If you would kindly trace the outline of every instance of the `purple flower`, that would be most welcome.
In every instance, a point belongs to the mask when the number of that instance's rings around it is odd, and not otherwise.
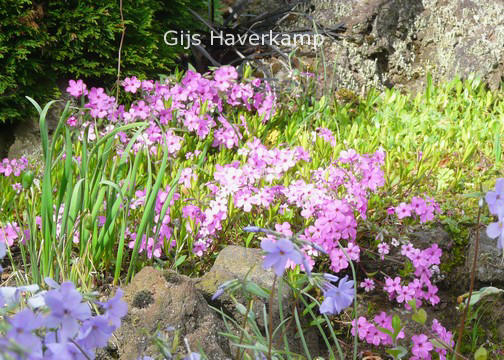
[[[121,299],[123,295],[123,291],[119,288],[113,298],[104,303],[98,302],[98,304],[102,306],[105,311],[105,317],[109,320],[111,324],[118,328],[121,326],[121,318],[125,316],[128,312],[128,308],[127,304],[123,301]]]
[[[199,360],[201,359],[201,355],[199,353],[195,353],[193,352],[191,353],[186,357],[182,360]]]
[[[122,84],[123,85],[126,92],[136,93],[137,89],[140,88],[141,84],[142,84],[141,81],[138,80],[136,76],[134,76],[130,78],[129,77],[125,78],[125,79]]]
[[[77,342],[82,346],[87,349],[92,349],[98,347],[105,347],[107,344],[107,342],[115,328],[114,326],[110,326],[107,317],[103,316],[96,316],[84,322],[81,328],[77,337]]]
[[[20,345],[29,353],[37,353],[42,351],[42,343],[39,337],[35,336],[32,332],[42,326],[42,318],[36,315],[29,309],[25,308],[11,318],[6,321],[10,324],[10,328],[6,335],[6,337]]]
[[[497,209],[498,221],[493,223],[489,224],[486,230],[487,235],[491,238],[495,238],[499,237],[497,244],[498,249],[503,249],[504,247],[504,207],[500,206],[497,206]]]
[[[354,281],[347,281],[349,276],[346,276],[340,280],[337,287],[330,284],[326,282],[327,288],[324,292],[324,300],[320,307],[320,312],[323,314],[339,314],[343,310],[352,304],[354,296],[354,287],[353,289]]]
[[[64,282],[59,289],[49,291],[44,295],[45,302],[51,311],[51,313],[46,319],[46,326],[50,328],[55,328],[61,325],[61,335],[63,338],[67,338],[75,336],[79,329],[79,325],[78,321],[85,321],[91,317],[91,311],[89,305],[86,303],[82,303],[82,296],[75,288],[74,284],[71,282]]]
[[[256,233],[261,232],[261,228],[260,228],[256,226],[247,226],[243,228],[243,231],[248,232],[252,232]]]
[[[488,191],[485,197],[485,199],[489,206],[490,212],[493,214],[497,214],[498,209],[496,208],[499,206],[504,207],[504,178],[499,178],[496,182],[495,191]]]
[[[263,239],[261,243],[261,248],[267,253],[263,262],[263,268],[268,268],[273,267],[274,271],[277,276],[282,276],[288,260],[290,260],[294,263],[300,265],[303,263],[303,256],[290,240],[283,238],[275,242],[269,239]]]
[[[63,359],[82,360],[94,359],[92,352],[84,354],[82,352],[77,346],[70,342],[64,341],[60,343],[46,343],[47,349],[44,355],[44,360],[59,360]]]

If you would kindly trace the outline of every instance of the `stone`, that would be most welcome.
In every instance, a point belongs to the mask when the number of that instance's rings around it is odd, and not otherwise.
[[[442,252],[449,251],[453,245],[453,241],[449,233],[441,226],[435,226],[431,228],[422,229],[418,229],[412,232],[409,236],[411,243],[416,247],[422,249],[429,247],[434,244],[436,244],[444,251]]]
[[[231,357],[227,340],[217,333],[226,331],[223,322],[219,317],[209,306],[190,278],[170,271],[164,273],[151,267],[145,267],[135,276],[130,284],[124,288],[124,299],[128,305],[128,314],[123,320],[123,324],[115,333],[106,350],[100,352],[102,359],[115,358],[111,355],[105,356],[109,354],[116,354],[117,358],[127,360],[135,360],[140,356],[153,356],[160,353],[144,332],[145,329],[152,336],[158,328],[162,330],[170,326],[180,331],[180,354],[185,356],[186,354],[183,338],[187,339],[192,351],[197,351],[201,346],[210,360],[223,360]],[[173,338],[174,332],[170,330],[167,334]]]
[[[333,84],[332,90],[344,88],[360,93],[373,87],[381,90],[392,87],[417,92],[425,87],[427,73],[431,74],[434,81],[451,80],[457,76],[467,78],[472,74],[478,76],[493,89],[497,89],[504,79],[504,2],[498,0],[311,0],[311,17],[297,16],[284,30],[313,27],[313,20],[323,27],[330,27],[344,22],[346,30],[336,39],[326,37],[321,49],[314,51],[308,45],[300,49],[305,63],[310,64],[323,51],[326,62],[314,70],[323,75],[325,70],[333,79],[327,79],[327,84]]]
[[[218,286],[230,280],[235,279],[244,280],[246,276],[247,279],[268,290],[273,286],[274,274],[272,270],[264,270],[262,267],[262,260],[261,249],[252,249],[234,245],[230,245],[221,250],[215,261],[211,269],[195,282],[197,288],[201,290],[209,302],[216,307],[223,307],[227,313],[231,314],[237,319],[241,317],[236,309],[235,305],[229,296],[223,295],[215,301],[210,300],[217,290]],[[265,326],[262,319],[263,305],[268,306],[268,299],[262,299],[258,302],[256,301],[253,310],[256,315],[260,326]],[[286,312],[290,308],[289,301],[293,301],[291,295],[286,286],[284,286],[283,297]],[[236,299],[246,306],[246,300],[239,293]],[[279,321],[279,315],[275,308],[274,313],[274,320]]]
[[[504,260],[502,252],[497,249],[497,239],[492,239],[487,236],[485,229],[480,229],[479,236],[479,243],[476,273],[475,280],[481,285],[489,285],[497,287],[504,288]],[[476,234],[473,232],[470,237],[470,244],[469,253],[466,260],[466,264],[467,278],[472,270],[474,257]]]
[[[196,287],[201,290],[211,305],[217,308],[222,308],[224,312],[230,315],[241,324],[244,320],[231,298],[225,294],[220,297],[215,301],[210,300],[219,285],[229,280],[236,279],[242,280],[246,278],[258,285],[269,290],[273,285],[274,275],[273,271],[262,269],[262,254],[261,249],[254,249],[231,245],[221,250],[212,268],[199,279],[195,280]],[[258,325],[264,330],[263,308],[269,309],[269,299],[256,299],[252,308]],[[312,328],[305,335],[312,357],[320,353],[319,339],[316,328]],[[282,301],[284,317],[292,316],[293,296],[285,283],[282,292]],[[292,323],[289,329],[289,348],[291,352],[303,354],[302,345],[299,339],[294,339],[296,324]],[[280,322],[280,317],[277,305],[277,295],[273,304],[273,322],[276,327]],[[284,349],[283,343],[279,337],[274,344],[277,349]],[[236,299],[246,307],[247,301],[238,293]],[[278,291],[280,282],[277,278],[276,292]]]

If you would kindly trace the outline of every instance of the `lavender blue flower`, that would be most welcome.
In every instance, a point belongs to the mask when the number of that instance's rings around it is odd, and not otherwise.
[[[23,349],[25,349],[28,354],[42,354],[42,344],[41,339],[32,333],[32,331],[37,329],[43,325],[43,319],[39,316],[34,314],[32,310],[25,308],[11,318],[7,319],[8,324],[10,325],[10,329],[7,331],[6,335],[8,339],[21,345]]]
[[[99,305],[102,306],[105,311],[105,317],[118,329],[121,325],[121,318],[125,316],[128,312],[128,308],[127,304],[123,301],[121,299],[123,295],[123,291],[119,288],[116,292],[115,296],[106,302],[102,303],[103,302],[98,302]]]
[[[79,331],[77,338],[77,342],[86,349],[90,349],[98,347],[105,347],[107,344],[107,342],[113,332],[117,328],[114,326],[110,326],[107,317],[103,316],[96,316],[84,322],[82,326]]]
[[[346,276],[340,280],[337,287],[327,283],[326,282],[327,286],[324,292],[324,300],[320,307],[320,312],[323,314],[339,314],[343,310],[352,304],[354,296],[354,288],[353,290],[354,282],[352,281],[347,281],[349,276]]]
[[[71,282],[64,282],[59,289],[49,291],[44,295],[45,302],[51,311],[51,313],[46,319],[46,326],[50,328],[55,328],[61,325],[61,336],[64,338],[70,338],[76,335],[79,329],[79,325],[78,321],[85,321],[91,317],[91,311],[89,305],[86,303],[82,303],[82,296],[75,288],[74,284]]]
[[[273,267],[274,271],[277,276],[282,276],[288,260],[290,260],[294,263],[299,265],[303,263],[303,255],[298,251],[290,240],[283,238],[275,242],[267,238],[262,240],[261,247],[266,253],[263,263],[263,268],[267,269],[268,268]]]
[[[500,206],[497,206],[497,209],[498,221],[493,223],[489,224],[486,230],[488,237],[493,238],[498,238],[497,245],[498,249],[503,249],[504,247],[504,207]]]
[[[504,208],[504,178],[499,178],[496,182],[495,191],[488,191],[485,196],[485,199],[488,204],[491,214],[497,214],[499,206]]]

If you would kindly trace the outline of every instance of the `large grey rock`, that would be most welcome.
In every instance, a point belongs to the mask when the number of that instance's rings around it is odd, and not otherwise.
[[[150,342],[148,336],[142,331],[147,331],[152,335],[157,331],[158,327],[163,330],[170,326],[180,331],[181,354],[185,356],[183,337],[187,338],[192,351],[198,351],[199,347],[203,349],[210,360],[223,360],[231,357],[227,340],[217,333],[226,331],[222,321],[209,306],[190,278],[171,272],[164,273],[151,267],[145,267],[136,275],[131,283],[124,290],[124,299],[127,303],[129,311],[121,326],[114,335],[114,339],[109,345],[109,354],[111,348],[115,349],[120,359],[129,360],[135,360],[140,356],[147,355],[152,356],[160,354],[157,348]],[[174,332],[168,332],[168,336],[173,337]]]
[[[217,290],[218,286],[232,279],[247,280],[255,283],[265,289],[269,289],[273,286],[274,274],[271,270],[264,270],[262,267],[262,260],[261,249],[254,249],[231,245],[224,248],[218,255],[212,268],[198,280],[196,280],[196,287],[202,291],[207,299],[214,305],[218,307],[223,307],[225,311],[237,318],[241,318],[232,299],[226,294],[222,295],[217,301],[212,302],[210,299]],[[260,299],[260,301],[256,301],[253,310],[257,316],[259,325],[264,326],[262,319],[263,305],[268,308],[269,304],[267,299]],[[286,285],[283,285],[283,297],[284,309],[287,313],[291,305],[292,298],[291,294]],[[244,305],[246,305],[247,300],[239,293],[235,297]],[[279,321],[279,316],[278,311],[274,306],[274,320]],[[278,291],[280,281],[277,281],[277,285],[276,290]]]
[[[504,78],[504,2],[500,0],[311,0],[314,10],[310,15],[323,26],[330,27],[341,22],[345,23],[346,29],[339,40],[326,39],[323,46],[328,77],[334,75],[334,87],[359,91],[373,87],[381,89],[392,86],[418,91],[424,87],[427,71],[432,74],[434,80],[451,80],[456,76],[467,77],[472,73],[478,75],[495,90]],[[302,16],[290,24],[292,28],[310,26],[313,21]],[[306,46],[303,57],[309,65],[315,63],[315,52]],[[324,73],[319,66],[319,75]]]
[[[476,273],[476,280],[481,283],[498,287],[504,286],[504,259],[501,251],[497,250],[497,240],[488,238],[484,229],[481,229],[480,234]],[[466,261],[466,268],[468,276],[472,270],[474,257],[476,233],[471,234],[469,254]]]
[[[252,249],[231,245],[224,248],[218,255],[212,268],[198,280],[196,280],[196,287],[202,291],[210,303],[217,308],[222,308],[224,312],[229,314],[241,323],[243,318],[237,310],[235,304],[227,294],[223,295],[216,301],[212,302],[210,298],[215,294],[219,285],[229,280],[236,279],[242,280],[246,278],[264,288],[271,289],[273,285],[274,273],[270,270],[263,270],[261,249]],[[282,309],[285,317],[291,316],[294,300],[288,286],[283,282],[282,291]],[[256,299],[252,308],[256,317],[257,324],[264,329],[263,312],[264,305],[269,310],[269,299]],[[316,330],[312,328],[305,335],[312,357],[320,353],[319,341]],[[303,353],[300,340],[294,338],[296,325],[292,323],[289,329],[290,351],[297,353]],[[273,314],[273,322],[275,327],[281,322],[278,308],[277,295],[272,306]],[[248,301],[238,293],[235,298],[246,307]],[[280,338],[276,338],[275,345],[277,349],[284,348]],[[277,294],[282,282],[277,279],[276,288]]]

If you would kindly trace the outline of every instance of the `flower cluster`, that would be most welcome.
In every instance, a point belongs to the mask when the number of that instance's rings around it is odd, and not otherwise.
[[[413,335],[411,340],[413,344],[412,351],[413,356],[409,359],[416,360],[423,360],[432,358],[431,352],[435,348],[435,352],[437,352],[440,360],[447,360],[447,351],[446,347],[452,347],[456,344],[453,339],[453,334],[441,325],[435,318],[432,323],[431,329],[434,335],[437,339],[443,346],[443,347],[434,347],[433,343],[430,341],[428,336],[424,334],[419,334]]]
[[[11,174],[15,176],[20,176],[21,172],[25,169],[28,164],[28,159],[24,156],[20,157],[22,158],[9,160],[10,159],[4,158],[0,163],[0,174],[2,174],[7,177],[11,175]]]
[[[392,324],[392,316],[388,315],[384,312],[382,312],[373,318],[373,322],[368,321],[364,316],[360,316],[358,319],[354,319],[352,323],[353,329],[352,327],[351,333],[355,336],[357,331],[359,339],[375,346],[382,345],[393,345],[393,341],[391,336],[381,331],[379,328],[383,328],[393,332],[394,330]],[[404,331],[400,331],[396,339],[400,339],[405,337]]]
[[[59,285],[50,279],[45,280],[53,289],[40,292],[28,300],[29,306],[11,316],[7,314],[19,303],[21,290],[34,292],[38,290],[38,286],[34,285],[21,288],[1,288],[0,303],[3,309],[6,303],[8,307],[1,310],[7,329],[4,337],[0,339],[0,354],[9,358],[38,359],[50,360],[63,359],[92,359],[96,348],[105,347],[110,336],[121,325],[121,318],[127,314],[127,304],[121,301],[122,291],[118,289],[115,296],[107,302],[96,302],[104,311],[103,315],[97,315],[93,316],[89,304],[83,301],[83,296],[75,288],[73,282],[65,282]]]
[[[215,183],[207,184],[213,194],[207,208],[189,204],[183,208],[184,217],[190,219],[186,224],[187,230],[193,233],[197,239],[193,251],[199,255],[203,254],[212,242],[228,215],[230,194],[233,200],[233,207],[241,209],[246,213],[270,209],[282,203],[281,212],[298,211],[311,225],[306,228],[300,238],[310,243],[314,243],[330,254],[331,270],[338,272],[349,266],[345,251],[351,260],[359,261],[360,247],[355,243],[357,222],[355,211],[364,219],[366,216],[368,192],[375,190],[384,183],[383,172],[381,168],[385,154],[380,150],[372,155],[359,155],[354,150],[342,151],[338,159],[325,168],[320,168],[312,172],[310,183],[300,179],[280,185],[275,184],[283,179],[285,174],[302,161],[310,161],[309,153],[301,147],[293,149],[266,148],[257,138],[246,143],[244,148],[239,150],[239,154],[244,156],[246,162],[242,164],[237,161],[223,166],[217,165],[214,175]],[[318,252],[303,247],[301,251],[311,268],[314,264]],[[276,224],[277,230],[289,236],[292,232],[288,223]],[[346,244],[342,250],[337,243],[344,240]],[[286,267],[293,267],[295,263],[287,261]],[[343,198],[337,195],[343,190]]]
[[[369,321],[363,316],[353,320],[351,333],[355,336],[357,331],[359,339],[375,346],[383,345],[384,346],[394,346],[392,337],[383,330],[387,330],[392,333],[394,332],[392,321],[393,317],[382,312],[373,318],[373,321]],[[438,354],[440,360],[445,360],[447,352],[446,347],[454,347],[453,334],[441,325],[437,319],[434,319],[431,326],[432,334],[444,347],[437,347],[435,350]],[[423,334],[416,334],[412,336],[413,347],[411,349],[413,356],[409,359],[418,360],[432,359],[431,351],[434,350],[434,346],[427,335]],[[401,329],[398,334],[396,340],[400,339],[404,339],[405,335]]]
[[[159,191],[156,198],[155,209],[155,223],[159,229],[157,237],[143,235],[139,248],[139,253],[146,252],[148,258],[157,257],[157,258],[161,257],[163,245],[167,243],[171,246],[175,245],[174,239],[172,239],[173,229],[170,225],[171,218],[170,220],[169,210],[161,220],[161,216],[163,207],[167,200],[171,189],[168,184],[164,189]],[[132,209],[137,209],[145,204],[146,190],[139,190],[135,192],[136,198],[131,202],[130,207]],[[134,228],[131,226],[127,228],[126,234],[130,240],[128,245],[130,249],[133,249],[137,240],[137,234],[130,229]],[[180,198],[180,194],[174,193],[169,205],[173,206],[175,201]],[[192,174],[186,170],[184,179],[190,179]]]
[[[433,274],[433,267],[440,264],[440,259],[443,251],[435,244],[424,250],[414,248],[412,244],[407,244],[402,246],[401,254],[409,258],[414,266],[415,272],[414,271],[415,278],[407,284],[402,285],[400,276],[393,279],[389,276],[385,280],[384,290],[388,292],[390,300],[394,299],[399,303],[404,303],[406,308],[410,308],[408,302],[413,299],[416,299],[417,306],[421,306],[423,299],[434,305],[440,302],[440,298],[436,295],[438,290],[437,286],[433,285],[430,279]]]
[[[388,214],[397,214],[398,219],[402,219],[408,217],[412,217],[416,218],[419,217],[421,224],[434,219],[434,212],[441,213],[440,207],[431,197],[425,196],[425,200],[420,197],[413,197],[411,203],[407,204],[408,203],[403,202],[394,208],[389,208]]]
[[[135,77],[127,78],[121,83],[125,91],[135,94],[140,92],[142,99],[134,103],[127,110],[124,105],[116,106],[116,99],[106,94],[103,88],[92,88],[88,91],[82,80],[70,80],[67,90],[74,97],[87,96],[87,101],[84,106],[93,119],[103,119],[109,121],[101,133],[102,136],[113,130],[116,124],[126,124],[138,121],[147,121],[150,125],[144,134],[138,137],[133,148],[134,152],[146,147],[153,155],[158,153],[158,144],[166,143],[171,155],[175,155],[180,150],[182,138],[176,135],[170,130],[164,131],[155,120],[159,119],[160,126],[169,125],[183,127],[203,140],[214,131],[214,139],[213,146],[230,148],[238,146],[242,130],[247,131],[245,123],[233,124],[221,114],[225,105],[238,109],[242,108],[249,112],[253,112],[262,117],[266,123],[275,112],[275,95],[267,82],[262,83],[260,79],[256,79],[239,82],[237,70],[231,66],[225,66],[216,70],[212,75],[207,77],[189,70],[179,83],[172,84],[169,80],[162,82],[146,80],[142,81]],[[88,121],[81,125],[81,140],[84,135],[85,129],[88,128],[88,142],[97,139],[95,125]],[[125,132],[116,135],[123,144],[131,140]],[[71,126],[78,126],[76,117],[72,116],[67,123]]]

